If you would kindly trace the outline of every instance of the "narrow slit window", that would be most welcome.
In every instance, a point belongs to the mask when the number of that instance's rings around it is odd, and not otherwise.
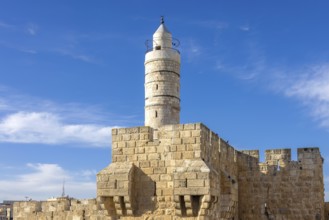
[[[158,116],[158,112],[156,110],[155,112],[155,118],[159,117]]]
[[[156,182],[154,182],[154,196],[156,196],[156,190],[157,186],[156,188]]]
[[[158,90],[158,84],[156,84],[156,90]]]
[[[187,215],[186,204],[185,206],[184,196],[179,196],[180,206],[181,212],[181,216],[184,217]]]
[[[127,215],[127,211],[124,199],[124,196],[119,196],[119,201],[120,207],[122,211],[122,215],[124,216]]]

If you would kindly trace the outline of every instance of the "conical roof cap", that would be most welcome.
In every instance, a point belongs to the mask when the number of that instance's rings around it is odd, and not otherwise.
[[[171,33],[168,29],[164,24],[165,23],[161,23],[159,27],[158,28],[155,33],[164,34],[166,33],[171,34]]]

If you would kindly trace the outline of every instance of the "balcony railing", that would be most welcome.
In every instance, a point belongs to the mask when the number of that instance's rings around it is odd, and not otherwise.
[[[180,54],[180,50],[179,52],[178,48],[180,44],[179,40],[178,40],[174,38],[171,39],[172,43],[172,47],[163,47],[160,45],[156,45],[156,42],[152,40],[146,40],[145,44],[146,46],[146,53],[153,51],[160,50],[172,50],[178,53],[179,54]],[[154,45],[156,46],[153,46]]]

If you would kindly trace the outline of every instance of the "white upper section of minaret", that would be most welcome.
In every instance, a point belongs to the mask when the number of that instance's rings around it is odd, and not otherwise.
[[[153,48],[156,48],[157,46],[161,46],[161,48],[172,48],[172,35],[163,22],[162,22],[156,31],[153,35]]]
[[[180,124],[180,54],[178,50],[172,46],[172,35],[164,24],[163,19],[160,25],[153,35],[153,47],[145,55],[145,125],[156,129],[163,125],[174,124]]]
[[[165,23],[161,23],[160,25],[153,35],[153,51],[145,54],[145,60],[146,62],[150,61],[154,59],[172,59],[180,63],[180,56],[179,52],[175,49],[172,48],[172,35],[168,29],[164,24]]]

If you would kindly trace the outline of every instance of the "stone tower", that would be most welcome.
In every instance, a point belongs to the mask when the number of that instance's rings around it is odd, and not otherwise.
[[[156,129],[163,125],[174,124],[180,124],[180,54],[178,50],[173,47],[173,40],[172,35],[166,27],[163,18],[161,20],[161,24],[153,35],[152,48],[148,50],[145,56],[145,126],[149,126]]]

